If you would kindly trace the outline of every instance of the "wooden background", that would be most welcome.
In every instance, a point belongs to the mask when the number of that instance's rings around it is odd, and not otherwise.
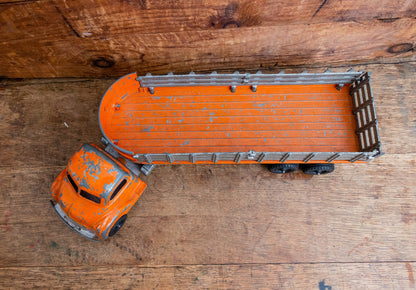
[[[218,0],[82,0],[0,0],[0,76],[11,78],[77,77],[118,77],[136,70],[140,75],[148,72],[161,74],[169,72],[186,73],[192,70],[200,72],[213,70],[256,69],[268,70],[286,66],[314,66],[341,65],[348,63],[396,63],[413,56],[416,36],[416,0],[375,0],[371,1],[353,0],[334,1],[330,0],[279,0],[275,1],[259,0],[226,1]]]
[[[25,288],[160,289],[173,288],[320,289],[415,289],[416,263],[416,63],[414,52],[416,29],[416,4],[415,0],[385,1],[332,0],[272,1],[230,1],[72,0],[0,0],[0,119],[0,288]],[[97,114],[100,98],[114,78],[133,71],[158,74],[168,72],[253,70],[299,72],[305,69],[323,72],[328,66],[333,71],[344,71],[350,68],[372,71],[373,87],[383,149],[387,154],[368,164],[339,164],[332,175],[311,178],[299,172],[280,176],[269,173],[266,168],[256,165],[205,165],[159,166],[146,178],[149,187],[131,211],[126,224],[114,238],[102,243],[93,243],[72,232],[62,223],[49,206],[49,187],[79,145],[84,142],[100,142]]]
[[[329,176],[311,177],[298,172],[286,175],[273,175],[260,165],[192,165],[158,166],[150,176],[143,178],[149,187],[130,212],[126,224],[115,237],[103,243],[94,243],[75,234],[60,221],[49,205],[49,187],[79,145],[84,142],[99,142],[100,136],[97,119],[97,110],[101,96],[114,79],[67,79],[3,80],[0,84],[0,262],[0,288],[50,287],[112,289],[223,288],[275,289],[283,287],[294,289],[335,289],[415,289],[416,268],[416,62],[410,61],[399,64],[355,66],[373,72],[373,88],[385,155],[367,164],[345,164],[336,166],[336,171]]]

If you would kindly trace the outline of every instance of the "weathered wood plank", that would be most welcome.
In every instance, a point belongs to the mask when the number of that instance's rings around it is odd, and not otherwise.
[[[380,126],[380,133],[382,137],[383,150],[388,153],[401,153],[405,154],[415,152],[416,146],[413,145],[416,141],[416,124],[415,120],[416,112],[416,80],[413,76],[416,72],[416,63],[405,63],[392,66],[375,66],[371,78],[373,93],[375,100],[376,111]]]
[[[101,136],[98,123],[98,109],[101,96],[114,80],[94,80],[77,82],[36,84],[27,84],[19,82],[10,87],[6,85],[0,89],[0,143],[2,154],[0,154],[0,166],[10,166],[14,168],[33,166],[47,166],[66,163],[68,159],[68,152],[76,150],[83,142],[99,142]]]
[[[416,21],[404,19],[391,23],[369,22],[364,24],[352,23],[321,24],[281,26],[277,29],[273,27],[247,28],[232,30],[184,32],[162,34],[122,35],[103,40],[87,40],[69,37],[49,41],[29,40],[9,41],[1,50],[6,55],[13,55],[13,65],[5,58],[0,59],[0,65],[4,68],[3,74],[8,77],[59,77],[78,76],[82,77],[101,76],[118,76],[134,71],[143,74],[147,73],[188,72],[192,70],[203,71],[218,69],[264,68],[276,66],[368,61],[386,58],[413,56],[412,43],[416,36]],[[39,48],[33,53],[32,46]],[[349,34],[349,39],[343,36]],[[66,45],[70,42],[71,46]]]
[[[7,57],[0,58],[3,77],[64,77],[119,76],[135,70],[142,74],[147,72],[158,73],[174,72],[204,71],[213,69],[266,68],[278,66],[378,61],[388,58],[414,58],[413,42],[416,36],[416,20],[405,15],[414,13],[414,2],[408,1],[387,5],[388,9],[399,12],[392,16],[384,16],[377,21],[378,16],[335,22],[279,22],[279,17],[269,16],[278,22],[266,23],[258,23],[250,13],[245,21],[256,23],[231,29],[197,28],[199,20],[195,20],[193,15],[204,15],[205,8],[200,13],[186,12],[177,8],[172,8],[173,18],[181,23],[188,23],[183,19],[190,19],[190,24],[177,25],[165,19],[149,17],[141,11],[130,8],[129,2],[117,3],[109,2],[93,9],[89,9],[95,2],[86,2],[85,7],[79,2],[74,8],[68,4],[42,1],[18,5],[3,5],[0,14],[0,35],[3,40],[0,44],[0,52]],[[339,14],[346,18],[345,7],[341,8]],[[145,21],[140,21],[141,17],[154,22],[153,26]],[[126,17],[117,9],[121,9],[131,16]],[[130,13],[139,13],[140,17],[133,17]],[[304,5],[319,7],[318,3]],[[377,11],[366,7],[363,11]],[[261,9],[262,13],[268,13],[269,9]],[[325,7],[317,15],[324,14]],[[189,25],[190,29],[185,29],[182,25]],[[254,14],[257,8],[249,9]],[[279,6],[273,10],[281,11]],[[364,8],[356,4],[357,9]],[[211,13],[217,15],[214,8]],[[168,25],[175,29],[167,29]],[[112,16],[106,18],[103,14]],[[403,14],[400,9],[407,11]],[[161,14],[169,16],[167,12]]]
[[[49,197],[47,192],[56,170],[39,170],[35,172],[7,173],[0,175],[4,191],[0,210],[3,214],[0,224],[3,238],[0,247],[2,253],[1,266],[13,265],[32,266],[62,265],[125,264],[136,263],[150,265],[174,264],[235,263],[301,263],[416,260],[414,241],[416,237],[416,212],[412,206],[415,202],[415,175],[416,154],[387,155],[372,163],[338,166],[335,173],[317,178],[312,178],[299,173],[281,176],[272,175],[263,167],[254,165],[246,166],[161,166],[145,179],[149,188],[129,214],[129,218],[125,226],[116,237],[107,242],[98,244],[86,240],[69,230],[56,216],[48,203]],[[76,257],[64,255],[67,250],[79,250],[80,255]],[[19,246],[19,255],[13,250]],[[26,238],[19,239],[23,232]],[[53,248],[58,244],[60,251]]]
[[[341,263],[329,264],[293,264],[275,265],[271,264],[261,265],[256,264],[242,265],[197,265],[149,267],[126,266],[118,267],[105,267],[101,266],[85,267],[41,267],[3,268],[0,272],[0,286],[7,288],[78,288],[86,285],[94,289],[193,289],[197,288],[214,289],[323,289],[413,289],[415,285],[414,274],[416,263],[412,262],[401,262],[399,263],[359,263],[345,264]]]
[[[130,217],[143,217],[156,215],[179,216],[183,214],[195,215],[200,214],[210,215],[214,209],[218,214],[227,216],[228,212],[222,212],[213,201],[229,202],[229,195],[250,197],[254,192],[258,193],[253,198],[250,203],[255,203],[256,211],[261,211],[264,202],[269,202],[271,197],[276,203],[283,199],[292,199],[285,193],[280,193],[275,196],[270,196],[270,192],[279,182],[279,190],[286,192],[290,195],[292,184],[289,180],[299,181],[296,189],[300,192],[310,191],[310,194],[319,196],[320,192],[312,188],[328,184],[328,187],[349,183],[349,177],[355,181],[348,186],[338,190],[338,194],[342,196],[342,201],[355,206],[354,200],[358,202],[357,197],[363,195],[365,203],[378,198],[380,189],[379,184],[383,182],[385,176],[389,176],[390,182],[383,187],[384,193],[388,193],[393,197],[403,192],[403,203],[413,198],[411,188],[414,181],[410,173],[414,172],[416,154],[389,154],[377,160],[366,164],[337,164],[337,170],[330,176],[325,176],[318,178],[312,178],[299,173],[293,174],[288,177],[270,174],[263,166],[257,165],[225,166],[207,165],[171,166],[159,166],[149,177],[141,176],[149,186],[139,203],[146,201],[146,205],[139,205],[140,209],[130,212]],[[0,178],[3,182],[3,189],[5,193],[2,197],[3,202],[0,206],[0,211],[13,211],[13,224],[30,222],[55,221],[56,217],[52,215],[49,206],[49,188],[55,178],[63,168],[62,166],[38,168],[26,168],[15,170],[7,168],[0,170]],[[232,186],[227,183],[228,179],[238,179],[249,174],[243,182]],[[196,186],[201,186],[200,191],[188,196],[188,190]],[[270,209],[270,215],[281,206],[276,204],[276,208]],[[191,205],[189,209],[180,207],[185,203]],[[318,199],[316,207],[324,210],[320,205],[321,201]],[[29,200],[33,206],[29,208],[25,206]],[[210,207],[200,203],[210,201]],[[238,215],[245,214],[237,207]],[[377,171],[380,176],[372,177]],[[302,200],[306,207],[308,201]],[[222,196],[224,192],[228,192],[227,196]],[[386,200],[386,206],[391,201]],[[368,184],[365,188],[361,184]]]
[[[416,140],[415,115],[415,64],[410,62],[392,66],[376,65],[355,68],[372,71],[373,87],[381,130],[381,137],[386,155],[368,164],[341,164],[332,175],[311,178],[300,173],[282,176],[273,175],[257,165],[243,166],[160,166],[145,180],[149,187],[132,211],[124,228],[112,239],[103,243],[90,242],[70,231],[54,214],[48,204],[50,184],[80,143],[90,141],[98,142],[100,135],[97,123],[98,104],[102,94],[113,80],[60,80],[52,84],[51,80],[7,81],[0,82],[0,197],[0,288],[43,287],[77,287],[88,284],[100,288],[237,288],[317,288],[327,286],[350,289],[415,288],[414,280],[416,227],[415,192],[416,154],[414,144]]]
[[[407,0],[393,1],[384,0],[380,2],[372,1],[364,2],[357,0],[335,1],[322,4],[321,0],[293,1],[266,1],[262,0],[248,1],[223,1],[214,0],[199,2],[201,1],[102,1],[98,3],[94,0],[79,2],[73,0],[63,2],[59,1],[57,5],[76,31],[83,37],[104,37],[110,35],[116,35],[120,33],[161,33],[178,31],[216,29],[243,27],[273,26],[290,23],[306,23],[356,21],[375,19],[382,21],[394,21],[399,18],[414,17],[416,12],[416,3]]]
[[[407,0],[393,1],[367,1],[351,0],[323,2],[319,0],[273,1],[258,0],[254,1],[226,1],[222,0],[196,1],[122,1],[101,1],[91,0],[79,2],[74,0],[66,1],[16,1],[1,0],[0,4],[7,9],[8,23],[12,22],[19,25],[21,29],[36,32],[35,28],[27,25],[32,22],[37,23],[42,31],[53,31],[68,25],[67,30],[80,37],[89,38],[112,36],[122,33],[126,34],[147,33],[162,33],[192,30],[205,30],[244,27],[272,26],[294,23],[339,22],[358,21],[376,19],[382,22],[393,22],[401,18],[414,18],[416,11],[416,4],[412,1]],[[8,37],[16,37],[15,32]],[[50,34],[46,32],[42,37],[46,37]],[[59,23],[61,27],[55,25]]]

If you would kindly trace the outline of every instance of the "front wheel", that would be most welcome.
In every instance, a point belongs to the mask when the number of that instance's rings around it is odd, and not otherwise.
[[[124,224],[127,219],[127,215],[123,215],[123,216],[119,218],[115,224],[114,224],[109,233],[109,237],[111,237],[117,233]]]
[[[326,164],[303,164],[302,166],[302,170],[305,174],[314,175],[320,175],[332,173],[334,170],[335,169],[334,164],[330,163]]]

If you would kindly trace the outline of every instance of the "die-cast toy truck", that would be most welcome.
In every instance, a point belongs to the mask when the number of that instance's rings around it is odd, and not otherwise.
[[[323,73],[277,74],[216,74],[200,74],[151,76],[138,76],[134,73],[125,76],[116,81],[104,94],[99,109],[99,122],[103,137],[104,149],[92,144],[83,144],[51,186],[52,206],[60,218],[72,229],[88,239],[104,240],[116,233],[126,221],[127,214],[147,186],[138,176],[142,173],[148,175],[156,164],[267,164],[272,173],[289,173],[301,168],[304,173],[317,175],[333,172],[335,163],[366,162],[382,154],[377,122],[370,82],[369,73],[352,71],[340,73]]]

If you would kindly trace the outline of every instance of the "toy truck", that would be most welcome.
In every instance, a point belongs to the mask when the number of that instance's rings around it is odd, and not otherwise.
[[[125,76],[116,81],[104,94],[99,109],[99,122],[106,148],[102,149],[92,144],[83,144],[51,186],[52,205],[59,217],[72,229],[88,239],[103,240],[114,235],[126,221],[127,214],[147,186],[139,177],[141,172],[148,175],[156,164],[267,164],[272,173],[289,173],[301,168],[304,173],[316,175],[329,173],[334,170],[334,163],[366,162],[382,154],[369,73],[352,71],[341,73],[327,73],[275,74],[216,74],[199,74],[151,76],[138,76],[134,73]]]

